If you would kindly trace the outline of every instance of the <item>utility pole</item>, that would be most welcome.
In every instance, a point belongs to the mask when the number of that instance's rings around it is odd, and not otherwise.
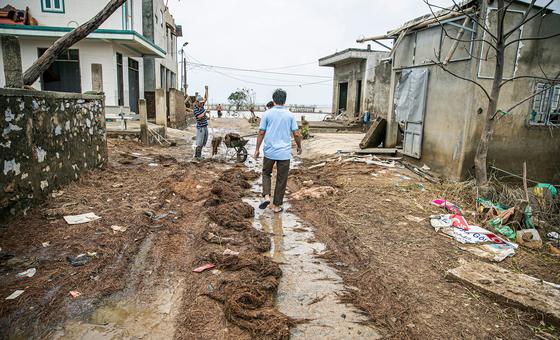
[[[184,56],[184,49],[188,44],[188,42],[185,42],[182,46],[181,52],[182,64],[182,89],[184,94],[186,95],[187,86],[186,75],[187,77],[186,70],[186,59]]]

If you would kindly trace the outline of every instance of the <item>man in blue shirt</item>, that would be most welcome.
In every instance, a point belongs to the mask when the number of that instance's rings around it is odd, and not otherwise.
[[[205,86],[205,94],[203,99],[199,94],[195,100],[193,112],[194,116],[196,120],[196,144],[195,157],[198,161],[202,159],[202,148],[206,145],[208,138],[208,117],[206,109],[204,107],[208,97],[208,86]]]
[[[263,115],[261,120],[255,153],[255,159],[259,158],[261,145],[264,141],[264,153],[262,177],[264,201],[260,204],[259,208],[264,209],[270,204],[271,196],[271,177],[274,164],[276,164],[277,170],[277,176],[273,199],[271,208],[277,213],[283,211],[282,205],[288,178],[290,164],[292,143],[291,139],[293,135],[296,142],[298,155],[301,154],[301,136],[294,116],[285,105],[287,95],[285,91],[281,89],[277,89],[273,94],[274,107],[266,111]]]

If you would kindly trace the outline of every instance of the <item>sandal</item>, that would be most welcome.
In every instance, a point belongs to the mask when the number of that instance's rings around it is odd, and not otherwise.
[[[258,207],[260,208],[258,209],[266,209],[270,203],[270,201],[264,201],[260,203]]]

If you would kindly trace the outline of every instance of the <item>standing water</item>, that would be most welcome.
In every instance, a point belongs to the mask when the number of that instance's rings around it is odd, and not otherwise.
[[[258,209],[259,201],[258,197],[245,200],[256,209],[254,227],[258,229],[271,234],[272,244],[270,255],[280,266],[283,272],[278,289],[277,304],[279,311],[293,318],[310,320],[309,322],[297,325],[291,331],[291,339],[376,339],[381,338],[380,334],[374,329],[364,324],[369,320],[353,306],[340,303],[336,293],[342,293],[345,287],[341,277],[323,260],[316,256],[325,250],[324,244],[315,241],[313,228],[304,226],[297,217],[286,210],[279,214],[274,214],[270,209],[262,210]],[[257,193],[260,193],[259,187],[255,187]]]

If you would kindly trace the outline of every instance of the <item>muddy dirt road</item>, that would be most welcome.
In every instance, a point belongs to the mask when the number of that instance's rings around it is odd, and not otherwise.
[[[460,244],[449,238],[435,234],[429,223],[428,216],[442,212],[429,203],[435,197],[446,197],[466,208],[474,209],[474,205],[460,192],[448,192],[446,187],[429,183],[406,169],[388,168],[372,165],[329,162],[326,166],[314,169],[301,168],[293,171],[289,187],[292,192],[305,188],[311,180],[314,186],[330,186],[336,189],[336,193],[323,199],[293,200],[293,213],[299,216],[307,227],[315,227],[317,240],[326,244],[327,252],[321,256],[334,266],[346,284],[359,289],[347,291],[342,300],[352,303],[367,313],[371,321],[382,330],[385,337],[398,339],[407,338],[435,339],[448,338],[557,338],[558,330],[552,326],[541,322],[541,316],[506,307],[482,295],[446,278],[446,271],[464,262],[479,259],[458,248]],[[560,261],[557,257],[520,247],[515,256],[500,263],[502,267],[555,283],[560,283]]]
[[[192,164],[187,140],[177,148],[143,147],[135,142],[111,139],[109,143],[109,163],[106,168],[93,171],[54,194],[48,202],[1,227],[0,295],[6,297],[18,290],[24,291],[17,299],[0,301],[0,338],[108,339],[249,339],[253,338],[286,339],[465,338],[552,338],[558,334],[538,316],[503,306],[445,278],[445,271],[473,257],[445,238],[434,234],[425,218],[437,210],[428,203],[445,189],[429,184],[403,169],[389,170],[370,165],[346,163],[309,169],[306,162],[292,171],[289,189],[292,194],[309,184],[334,187],[335,192],[323,199],[291,200],[287,211],[280,215],[258,209],[259,177],[258,164],[250,158],[242,167],[219,159]],[[559,260],[523,249],[499,265],[553,282],[560,282]],[[89,223],[68,225],[62,216],[93,212],[102,218]],[[85,253],[86,263],[74,266],[68,259]],[[37,271],[32,278],[17,278],[17,274],[33,267]],[[209,268],[196,273],[192,270],[210,264]],[[224,133],[226,127],[217,127],[215,133]]]

